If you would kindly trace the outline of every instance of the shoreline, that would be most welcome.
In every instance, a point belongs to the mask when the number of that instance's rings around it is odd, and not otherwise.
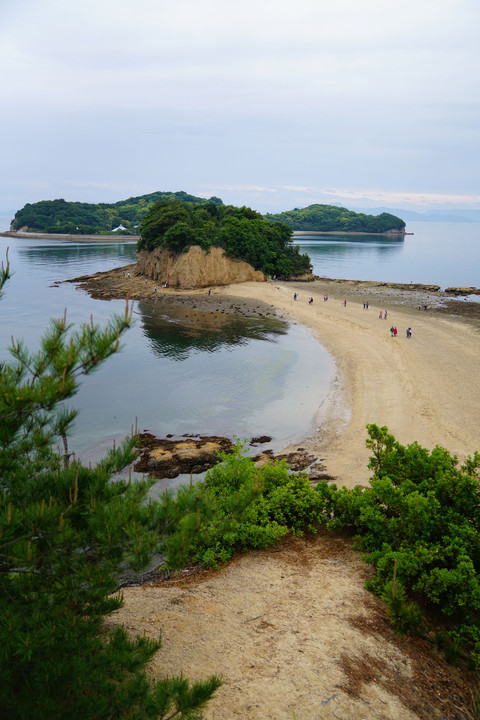
[[[300,446],[317,457],[339,485],[367,484],[369,479],[366,424],[371,423],[387,426],[402,445],[417,441],[430,450],[438,444],[457,454],[462,461],[480,447],[478,412],[480,405],[480,303],[452,299],[447,293],[404,286],[363,281],[317,279],[312,282],[245,283],[212,288],[211,296],[207,290],[162,290],[155,295],[153,283],[146,284],[142,276],[123,277],[124,267],[93,276],[68,280],[98,298],[160,299],[169,304],[185,305],[213,313],[261,314],[279,317],[308,328],[319,343],[329,352],[335,363],[335,376],[327,398],[320,397],[310,436],[284,449],[290,452]],[[392,323],[398,327],[398,338],[392,339],[389,330]],[[406,327],[413,327],[413,337],[407,340],[405,332]],[[387,320],[379,319],[379,309],[388,311]],[[368,311],[362,304],[369,301]],[[299,300],[292,300],[297,291]]]
[[[94,242],[99,243],[109,242],[114,243],[137,242],[140,236],[135,235],[81,235],[65,234],[43,233],[34,233],[18,231],[5,231],[0,233],[0,237],[14,238],[29,238],[34,239],[59,240],[71,242],[86,243],[90,243]]]
[[[334,359],[337,371],[330,395],[320,403],[313,434],[302,442],[307,450],[322,458],[329,475],[337,478],[337,484],[349,487],[368,484],[370,473],[368,469],[369,452],[365,445],[367,424],[386,425],[399,442],[406,445],[416,441],[430,450],[438,444],[458,455],[461,461],[480,448],[478,413],[480,405],[480,372],[477,360],[480,349],[480,304],[447,299],[443,294],[388,288],[375,284],[344,281],[320,280],[307,286],[290,282],[287,287],[266,288],[260,295],[264,300],[268,296],[277,308],[282,308],[293,320],[309,328]],[[251,292],[252,288],[236,286],[235,291],[243,295]],[[390,336],[390,325],[398,326],[397,338]],[[406,337],[406,327],[413,327],[412,339]],[[388,311],[387,320],[379,318],[379,312]],[[292,299],[294,291],[300,293],[297,302]],[[308,297],[314,297],[313,305],[308,305]],[[364,309],[363,302],[369,302],[369,309]]]
[[[98,234],[83,235],[77,234],[42,233],[38,232],[16,231],[9,230],[0,232],[0,236],[9,237],[56,239],[61,239],[76,242],[80,242],[100,240],[106,237],[119,240],[130,239],[135,241],[139,241],[140,235],[127,235],[105,236]],[[403,239],[404,235],[412,235],[414,234],[399,230],[391,230],[380,233],[376,233],[359,231],[347,231],[343,230],[329,231],[321,231],[313,230],[309,231],[301,230],[292,230],[293,236],[329,235],[348,236],[352,235],[367,236],[384,236],[391,237],[395,239]]]

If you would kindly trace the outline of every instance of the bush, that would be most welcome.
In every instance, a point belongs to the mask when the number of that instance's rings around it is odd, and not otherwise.
[[[199,524],[197,537],[193,541],[190,561],[205,565],[216,565],[231,558],[234,552],[269,547],[289,533],[300,535],[306,530],[315,532],[320,522],[324,506],[321,496],[312,489],[306,476],[290,474],[285,461],[279,461],[257,468],[251,458],[244,455],[240,443],[232,453],[219,453],[220,462],[208,472],[204,482],[197,485],[197,491],[209,498],[210,507],[216,506],[208,521]]]
[[[406,598],[415,597],[425,610],[444,624],[452,640],[463,645],[468,652],[475,667],[480,667],[480,583],[479,579],[480,561],[480,455],[478,451],[460,467],[455,456],[439,446],[429,451],[414,443],[405,448],[384,428],[369,424],[367,445],[373,452],[369,466],[374,471],[368,487],[351,490],[330,488],[328,527],[342,529],[353,527],[356,532],[356,545],[365,552],[364,559],[376,568],[376,575],[367,586],[386,600],[395,625],[403,630],[422,626],[418,605],[413,604]],[[326,494],[320,485],[316,491]]]

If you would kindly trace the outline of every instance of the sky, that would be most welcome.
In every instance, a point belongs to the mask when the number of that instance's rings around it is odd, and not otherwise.
[[[87,202],[113,202],[159,190],[183,191],[206,198],[214,195],[233,205],[247,205],[261,212],[277,212],[316,203],[340,204],[352,210],[385,207],[417,209],[480,207],[480,2],[471,0],[174,0],[0,0],[0,213],[13,212],[32,202],[57,199]]]

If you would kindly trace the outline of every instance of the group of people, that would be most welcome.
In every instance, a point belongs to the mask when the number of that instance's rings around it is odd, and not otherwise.
[[[388,310],[379,310],[379,319],[387,319],[388,314]],[[397,337],[398,331],[395,325],[391,325],[390,332],[392,337]],[[410,326],[406,330],[406,336],[409,340],[412,336],[412,330]],[[364,309],[369,309],[369,302],[367,301],[362,304]],[[298,301],[299,295],[296,291],[293,296],[294,301]],[[311,295],[308,300],[309,305],[313,304],[313,298]],[[342,302],[342,306],[346,307],[348,301],[344,300]],[[326,302],[328,299],[328,294],[325,294],[323,298]]]
[[[398,332],[396,327],[392,325],[390,329],[390,332],[392,337],[396,337]],[[406,330],[406,336],[409,340],[412,336],[412,330],[409,326]]]

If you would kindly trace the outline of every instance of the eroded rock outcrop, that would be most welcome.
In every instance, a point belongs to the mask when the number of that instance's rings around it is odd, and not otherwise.
[[[165,248],[157,248],[152,251],[141,251],[137,256],[136,272],[154,280],[160,284],[165,282],[171,288],[180,287],[185,289],[232,284],[250,281],[266,281],[263,273],[255,270],[246,262],[228,257],[223,249],[219,247],[212,247],[208,252],[197,246],[192,246],[186,252],[179,254]]]

